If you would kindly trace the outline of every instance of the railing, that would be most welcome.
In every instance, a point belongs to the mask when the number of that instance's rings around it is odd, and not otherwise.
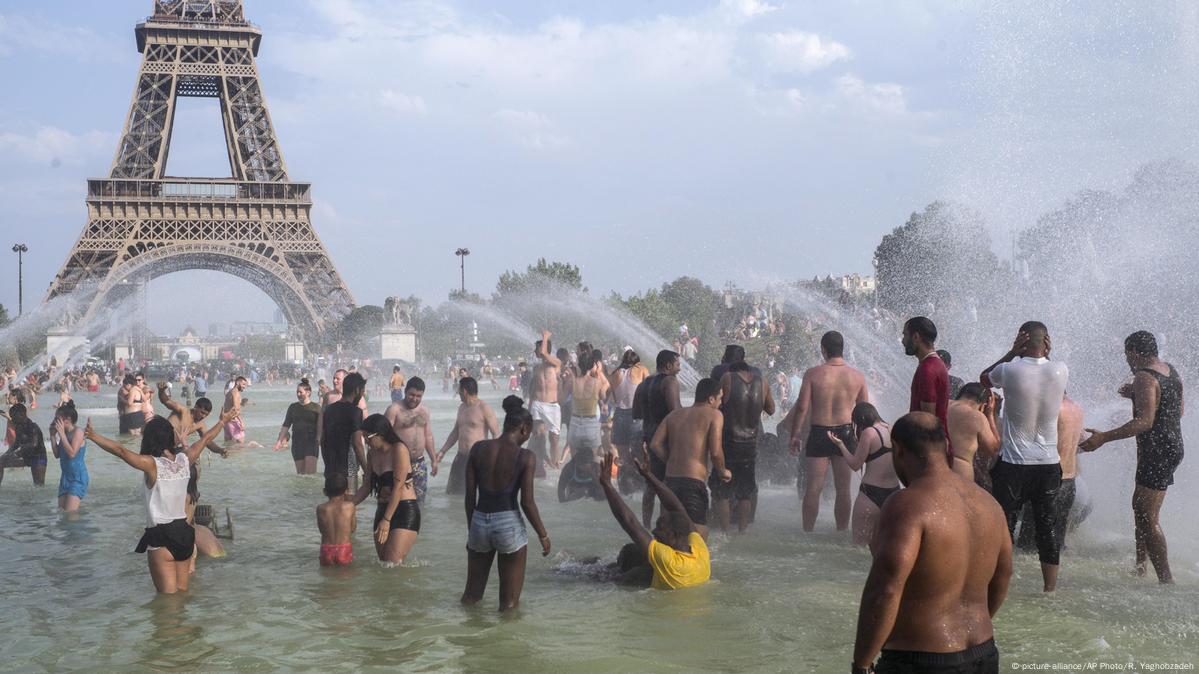
[[[275,201],[305,204],[311,204],[311,184],[287,182],[261,182],[207,179],[166,178],[157,180],[116,178],[112,179],[92,179],[88,181],[88,198],[92,200],[140,199],[157,199],[174,201],[227,200],[241,199],[265,201]]]

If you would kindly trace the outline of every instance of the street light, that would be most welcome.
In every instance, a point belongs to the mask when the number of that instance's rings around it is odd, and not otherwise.
[[[12,245],[12,251],[18,254],[18,268],[19,272],[18,276],[19,280],[18,291],[18,315],[23,314],[23,254],[28,251],[28,247],[24,243]]]
[[[470,250],[466,248],[460,248],[455,251],[455,255],[460,257],[461,263],[461,282],[460,293],[465,297],[465,273],[464,269],[466,256],[470,255]]]

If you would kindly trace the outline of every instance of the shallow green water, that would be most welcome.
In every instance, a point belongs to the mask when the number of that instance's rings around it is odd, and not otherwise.
[[[143,556],[130,552],[145,523],[138,476],[113,457],[89,446],[90,491],[79,521],[66,522],[55,511],[58,465],[51,464],[45,489],[32,489],[27,471],[9,471],[0,490],[0,627],[0,668],[9,671],[315,670],[346,671],[403,667],[407,671],[588,672],[629,671],[844,671],[850,658],[860,592],[870,558],[833,533],[826,506],[816,535],[801,534],[794,488],[765,488],[755,529],[746,538],[713,537],[713,583],[677,594],[624,590],[599,579],[600,569],[573,561],[593,555],[612,559],[625,538],[603,503],[557,504],[547,483],[538,492],[542,513],[557,551],[548,561],[531,554],[521,612],[512,618],[497,615],[495,576],[483,605],[465,610],[457,602],[464,582],[466,530],[461,502],[443,495],[445,474],[433,479],[420,537],[407,567],[387,569],[377,564],[367,534],[374,504],[361,508],[354,566],[333,571],[319,569],[313,507],[322,500],[320,478],[295,476],[289,454],[253,449],[228,460],[204,458],[203,501],[233,510],[237,536],[224,560],[201,560],[189,597],[155,597]],[[1061,587],[1055,597],[1042,597],[1036,559],[1019,557],[1011,594],[996,623],[1005,672],[1015,664],[1062,663],[1199,662],[1199,582],[1193,510],[1172,490],[1164,516],[1179,584],[1171,589],[1126,574],[1131,562],[1130,486],[1114,480],[1098,490],[1101,501],[1064,556]],[[255,387],[247,418],[250,438],[271,445],[292,391]],[[102,433],[116,433],[111,394],[79,397],[78,405]],[[445,438],[457,402],[437,392],[430,401],[437,440]],[[40,409],[34,417],[44,424],[50,411]]]

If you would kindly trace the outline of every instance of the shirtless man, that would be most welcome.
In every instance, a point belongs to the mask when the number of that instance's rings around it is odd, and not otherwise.
[[[634,391],[633,419],[642,421],[641,443],[636,447],[647,455],[650,472],[659,480],[665,480],[666,465],[649,448],[658,427],[669,413],[682,407],[677,376],[681,368],[679,353],[668,350],[661,350],[656,357],[657,374],[643,380]],[[655,490],[647,483],[642,502],[642,523],[648,530],[652,525],[655,501]]]
[[[725,466],[722,446],[723,416],[719,409],[722,395],[719,382],[708,377],[697,383],[694,406],[677,409],[669,413],[658,427],[651,443],[651,452],[666,465],[664,483],[681,501],[697,532],[706,540],[708,535],[707,518],[709,502],[707,482],[711,473],[727,484],[732,478],[732,474]]]
[[[947,418],[949,437],[954,450],[952,470],[971,482],[975,482],[974,462],[976,453],[980,452],[988,458],[998,452],[1000,444],[996,420],[995,397],[979,383],[973,382],[962,386],[956,399],[949,403]]]
[[[882,510],[878,529],[871,547],[874,560],[862,594],[852,666],[854,674],[876,671],[880,674],[906,672],[955,671],[997,674],[1000,659],[994,643],[992,619],[1004,601],[1012,573],[1012,552],[1003,510],[984,490],[965,480],[956,479],[945,461],[947,443],[939,418],[924,412],[913,412],[899,419],[892,430],[893,460],[898,477],[907,488],[889,497]],[[870,669],[880,649],[882,654],[875,671]]]
[[[419,377],[414,377],[407,381],[404,398],[398,403],[392,403],[384,414],[399,437],[409,449],[415,493],[420,504],[424,505],[429,475],[436,476],[438,471],[439,455],[435,453],[429,410],[422,403],[425,387],[424,381]],[[430,460],[427,465],[424,459],[426,452]]]
[[[869,402],[869,393],[865,377],[861,372],[849,366],[844,359],[844,338],[839,332],[829,331],[821,337],[821,350],[825,363],[807,370],[804,375],[798,398],[790,413],[790,451],[793,456],[801,456],[806,479],[797,483],[802,503],[802,519],[804,532],[813,531],[820,507],[820,499],[830,462],[833,468],[836,499],[834,511],[837,531],[846,531],[850,522],[852,499],[850,488],[852,473],[838,449],[828,436],[831,432],[848,445],[853,442],[852,411],[859,402]]]
[[[405,378],[401,371],[399,365],[395,365],[389,381],[390,395],[392,404],[402,401],[404,397],[405,382]]]
[[[546,449],[546,438],[548,434],[549,450],[548,462],[556,468],[559,457],[559,438],[561,427],[561,410],[558,403],[559,371],[562,365],[561,360],[551,352],[550,331],[544,329],[541,334],[542,339],[535,343],[535,355],[539,362],[533,369],[530,386],[531,403],[529,409],[534,421],[534,435],[530,447],[539,459],[536,473],[537,477],[545,477]]]
[[[245,424],[241,415],[243,400],[242,394],[249,385],[248,378],[239,375],[234,381],[233,385],[226,394],[222,412],[222,417],[227,412],[235,412],[233,418],[224,424],[224,435],[226,442],[232,441],[238,447],[258,448],[263,446],[253,441],[246,443],[245,438]]]
[[[451,446],[456,445],[458,450],[451,466],[446,489],[446,494],[463,494],[465,487],[465,470],[471,448],[476,442],[499,436],[498,422],[494,411],[478,397],[478,383],[474,378],[466,377],[459,384],[459,396],[461,401],[454,426],[437,455],[436,463],[440,464]]]
[[[213,404],[206,398],[199,398],[191,409],[171,399],[168,383],[160,381],[157,385],[159,399],[170,412],[167,418],[175,431],[176,441],[177,446],[185,447],[189,444],[188,439],[193,433],[203,437],[207,429],[202,422],[211,412]],[[208,449],[223,457],[227,457],[227,451],[214,440],[207,445]]]

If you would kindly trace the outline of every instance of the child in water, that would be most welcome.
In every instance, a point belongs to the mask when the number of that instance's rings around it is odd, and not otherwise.
[[[348,565],[353,561],[351,537],[356,528],[356,507],[352,499],[347,498],[348,480],[345,475],[333,474],[326,476],[324,491],[329,501],[316,507],[318,527],[321,534],[320,561],[321,566]]]

